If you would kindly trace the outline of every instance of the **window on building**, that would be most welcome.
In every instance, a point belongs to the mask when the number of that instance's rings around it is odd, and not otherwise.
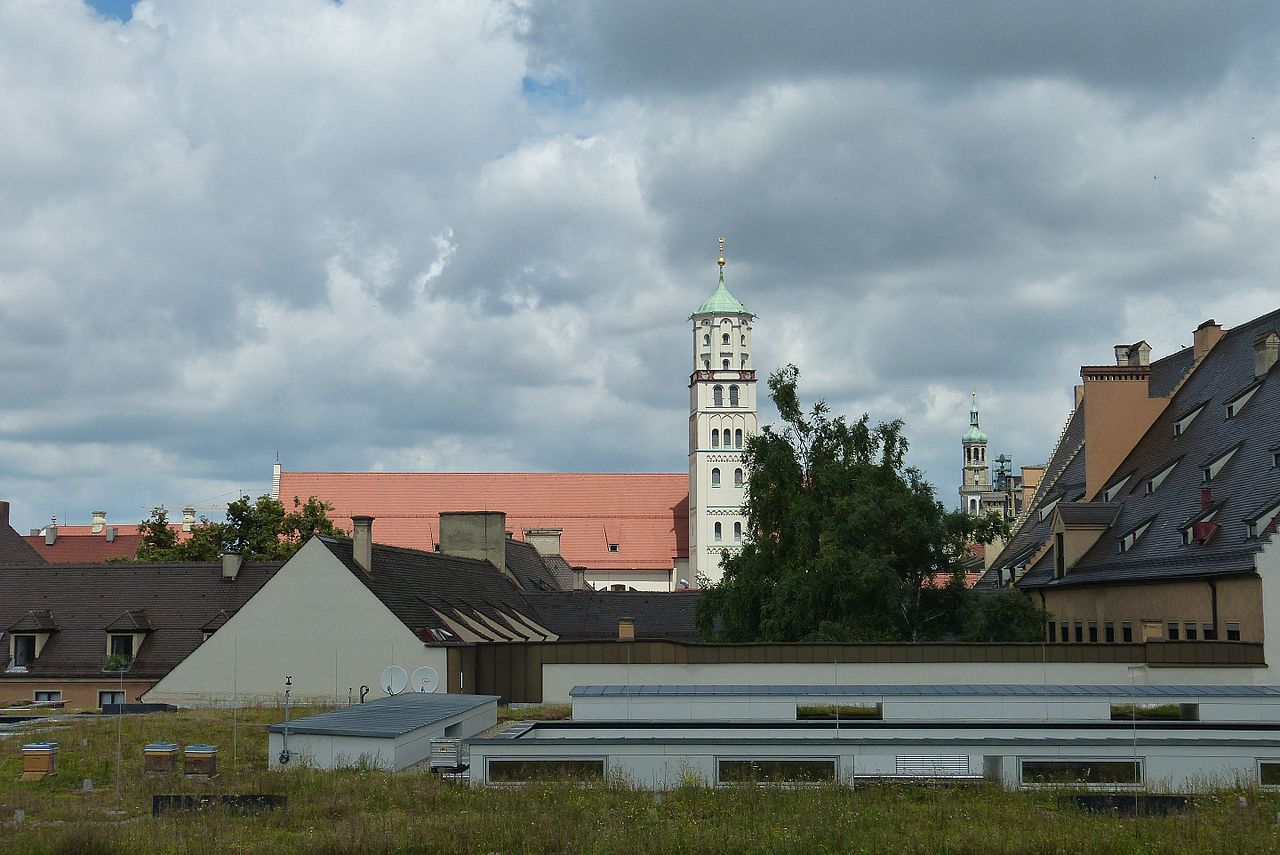
[[[36,690],[34,694],[33,700],[38,703],[55,703],[62,701],[62,692],[59,690]]]
[[[717,542],[722,540],[722,525],[719,521],[714,524],[714,538]]]
[[[709,360],[705,359],[703,361],[703,366],[704,370],[709,370]]]
[[[1259,782],[1262,787],[1275,787],[1280,786],[1280,762],[1276,761],[1259,761],[1258,765],[1259,771]]]
[[[1064,643],[1069,642],[1069,625],[1065,621],[1059,624],[1060,634],[1060,641]]]
[[[1089,621],[1088,624],[1089,642],[1093,643],[1097,643],[1099,639],[1098,629],[1098,625],[1096,621]]]
[[[722,368],[727,371],[730,367],[730,359],[722,359]]]
[[[1246,520],[1248,537],[1252,539],[1265,534],[1275,533],[1277,529],[1277,524],[1280,519],[1280,502],[1278,502],[1253,518]]]
[[[834,758],[782,759],[770,757],[754,759],[720,759],[717,763],[718,782],[722,784],[733,783],[817,783],[834,781],[836,776],[836,762]]]
[[[719,468],[713,468],[711,471],[711,487],[720,487],[720,472]]]
[[[1210,482],[1216,477],[1232,458],[1239,447],[1238,444],[1202,466],[1202,481],[1206,483]]]
[[[742,541],[742,522],[734,522],[734,541]]]
[[[1086,759],[1021,760],[1021,779],[1023,784],[1057,785],[1134,785],[1142,783],[1142,761],[1105,759],[1092,760]]]
[[[1237,641],[1241,640],[1240,623],[1233,621],[1228,621],[1226,624],[1226,630],[1227,640],[1232,641]]]
[[[1121,625],[1121,640],[1125,643],[1133,643],[1133,628],[1131,622],[1125,620]]]
[[[727,346],[730,344],[730,335],[727,333],[722,333],[722,345]]]
[[[1113,621],[1104,621],[1104,641],[1107,643],[1113,643],[1115,640],[1115,625]]]
[[[1132,549],[1137,543],[1150,526],[1152,520],[1147,520],[1128,532],[1117,541],[1117,548],[1119,552],[1123,553]]]
[[[1166,638],[1169,640],[1179,640],[1180,636],[1180,627],[1178,622],[1174,621],[1170,621],[1166,623]]]
[[[1179,436],[1183,434],[1195,418],[1201,413],[1206,404],[1201,404],[1175,421],[1173,432],[1175,436]]]
[[[722,386],[718,385],[713,387],[713,405],[717,407],[723,406],[724,391]]]
[[[1073,625],[1074,629],[1074,639],[1076,643],[1083,643],[1084,639],[1084,635],[1083,622],[1079,621],[1075,621]]]
[[[703,344],[706,348],[710,346],[710,336],[704,334],[703,339]]]
[[[619,550],[619,543],[608,543],[608,551],[611,553],[617,553]]]
[[[1103,502],[1113,502],[1132,478],[1134,473],[1130,472],[1104,490],[1103,497]]]
[[[742,487],[744,483],[744,470],[740,468],[736,468],[734,476],[734,485],[737,487]]]
[[[1280,449],[1274,449],[1271,451],[1272,465],[1273,468],[1280,468]]]
[[[744,434],[742,429],[736,429],[734,433],[734,448],[742,448],[743,446]]]
[[[36,635],[19,634],[13,636],[12,668],[27,668],[35,661]]]
[[[711,444],[712,448],[718,448],[720,444],[720,433],[719,429],[713,429],[711,433]]]
[[[1160,470],[1147,481],[1146,490],[1147,494],[1151,494],[1155,492],[1175,469],[1178,461],[1173,461]]]
[[[1049,517],[1053,512],[1057,505],[1061,500],[1063,496],[1058,496],[1051,501],[1040,507],[1038,511],[1038,516],[1040,521],[1043,521]]]
[[[114,656],[121,656],[128,660],[132,659],[134,655],[133,644],[134,640],[132,634],[112,634],[110,638],[109,655]]]
[[[740,342],[741,346],[745,347],[747,343],[747,340],[745,334],[742,334]]]
[[[599,781],[605,778],[605,762],[604,758],[584,759],[568,759],[534,758],[514,760],[502,760],[494,758],[487,761],[487,780],[491,783],[511,784],[532,782],[569,780],[578,781]]]
[[[1197,640],[1198,636],[1198,624],[1195,622],[1186,622],[1183,627],[1185,640]]]
[[[734,407],[739,406],[739,387],[735,385],[731,385],[729,388],[729,398],[730,406]]]
[[[1055,532],[1054,561],[1055,577],[1061,578],[1066,574],[1065,559],[1065,541],[1063,532]]]
[[[1256,382],[1227,403],[1226,408],[1226,419],[1234,418],[1244,407],[1254,395],[1261,386],[1261,382]]]
[[[126,704],[125,693],[121,691],[98,691],[98,704],[99,708],[110,706]]]
[[[1203,623],[1202,628],[1202,640],[1211,641],[1217,640],[1217,631],[1215,625],[1211,623]]]

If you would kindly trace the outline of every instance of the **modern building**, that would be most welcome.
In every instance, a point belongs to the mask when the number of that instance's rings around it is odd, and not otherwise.
[[[1267,622],[1280,618],[1280,550],[1273,537],[1280,511],[1280,387],[1274,368],[1280,344],[1280,311],[1227,330],[1209,320],[1195,331],[1194,346],[1152,364],[1145,343],[1116,347],[1117,366],[1084,366],[1076,405],[1028,513],[980,586],[1016,586],[1030,593],[1052,613],[1051,640],[1061,643],[1153,640],[1265,642],[1268,662],[1280,653],[1280,639],[1265,630]]]
[[[759,432],[755,374],[751,358],[754,315],[730,293],[725,284],[723,242],[721,238],[720,279],[716,289],[689,318],[692,323],[694,370],[690,377],[689,462],[688,494],[689,566],[691,578],[717,582],[722,576],[721,559],[742,549],[746,520],[743,508],[746,484],[743,451],[746,440]]]

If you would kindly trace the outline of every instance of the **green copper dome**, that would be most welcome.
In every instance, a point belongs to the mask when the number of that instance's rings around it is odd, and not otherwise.
[[[976,442],[981,443],[986,443],[988,439],[987,435],[976,426],[971,426],[969,430],[963,436],[962,441],[966,443]]]
[[[731,294],[725,285],[722,271],[719,283],[713,294],[695,311],[694,315],[711,313],[720,314],[751,314],[741,302]]]
[[[986,443],[988,439],[987,435],[979,428],[979,410],[976,401],[976,388],[973,393],[970,414],[970,429],[963,435],[962,442],[967,443]]]

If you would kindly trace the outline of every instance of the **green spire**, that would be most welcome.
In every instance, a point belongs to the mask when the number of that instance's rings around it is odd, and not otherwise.
[[[711,313],[718,314],[751,314],[741,302],[730,293],[725,284],[724,273],[725,259],[723,254],[724,238],[719,238],[720,248],[720,255],[717,262],[720,268],[720,273],[718,286],[711,296],[695,311],[694,315]]]
[[[972,394],[972,401],[970,411],[970,429],[963,435],[962,442],[967,443],[986,443],[988,439],[987,435],[979,428],[979,410],[976,401],[976,388]]]

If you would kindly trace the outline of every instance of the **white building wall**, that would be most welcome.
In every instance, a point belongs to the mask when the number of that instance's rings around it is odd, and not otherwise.
[[[361,685],[369,686],[368,699],[385,696],[377,684],[380,672],[394,663],[411,671],[426,664],[447,675],[447,654],[443,648],[426,646],[357,579],[318,539],[312,539],[267,582],[231,619],[143,696],[147,702],[197,704],[264,701],[282,696],[286,676],[292,676],[292,697],[299,702],[312,701],[346,703],[350,692],[358,699]]]

